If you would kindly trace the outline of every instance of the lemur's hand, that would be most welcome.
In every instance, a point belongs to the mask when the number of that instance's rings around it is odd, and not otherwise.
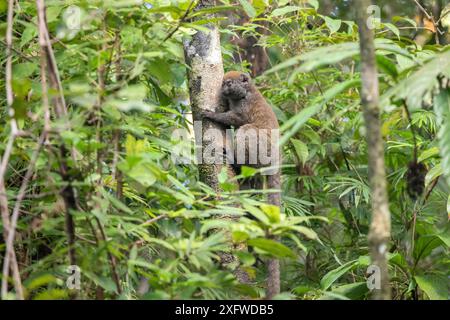
[[[201,111],[201,114],[202,118],[210,118],[210,120],[213,116],[214,112],[208,111],[209,110],[205,110]]]

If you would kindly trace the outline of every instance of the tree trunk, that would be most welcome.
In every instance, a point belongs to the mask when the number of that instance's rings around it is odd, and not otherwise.
[[[235,174],[233,169],[230,165],[225,163],[223,152],[225,146],[226,140],[225,128],[219,124],[206,119],[202,119],[201,112],[205,110],[216,112],[220,111],[221,106],[220,91],[224,73],[222,59],[220,41],[220,36],[218,27],[211,23],[203,26],[208,28],[209,32],[197,31],[189,41],[185,41],[184,46],[185,60],[189,67],[188,72],[190,100],[194,122],[194,127],[196,144],[196,148],[203,154],[197,155],[200,180],[215,190],[218,196],[221,192],[218,180],[218,175],[225,166],[229,178],[233,178]],[[235,263],[236,259],[231,253],[220,253],[222,266]],[[235,272],[236,278],[242,283],[246,283],[249,281],[246,273],[238,268]],[[214,5],[214,1],[208,0],[203,0],[198,2],[196,10]],[[211,148],[216,151],[212,156],[206,156],[203,151],[207,148]],[[211,135],[211,129],[220,135],[217,136]],[[230,219],[230,217],[222,217],[225,219]],[[197,126],[201,122],[201,127]],[[231,236],[227,235],[231,240]]]
[[[220,37],[217,26],[211,24],[206,24],[210,32],[197,31],[190,40],[184,42],[185,59],[190,68],[188,72],[190,99],[194,121],[202,121],[201,131],[195,130],[196,145],[198,149],[203,150],[208,143],[216,145],[222,152],[221,145],[224,141],[219,139],[212,140],[207,131],[211,129],[215,130],[225,136],[225,129],[218,124],[207,119],[202,120],[201,115],[202,110],[217,111],[220,106],[220,89],[224,73],[223,68],[220,43]],[[210,159],[204,159],[202,153],[199,168],[200,180],[219,192],[219,184],[217,178],[218,174],[222,169],[223,165],[219,163],[207,163]],[[214,1],[207,0],[205,1],[200,1],[194,10],[196,10],[213,5]],[[193,129],[200,129],[197,122]],[[233,170],[228,170],[231,174]]]
[[[366,130],[366,137],[368,146],[369,168],[369,179],[372,192],[372,219],[368,238],[371,255],[372,264],[379,270],[380,282],[380,288],[374,288],[372,298],[378,300],[387,300],[391,298],[391,292],[389,282],[387,255],[387,247],[390,236],[390,216],[387,191],[387,184],[385,172],[384,155],[384,147],[380,129],[381,125],[380,116],[378,82],[376,63],[375,57],[374,36],[372,29],[368,27],[367,20],[368,20],[367,9],[371,4],[371,0],[355,0],[354,3],[357,14],[357,20],[359,28],[361,59],[361,68],[362,86],[361,97]]]

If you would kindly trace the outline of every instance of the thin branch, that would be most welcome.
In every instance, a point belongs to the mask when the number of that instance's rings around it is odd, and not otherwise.
[[[6,65],[6,95],[9,115],[11,116],[11,125],[12,135],[15,136],[18,130],[16,121],[14,117],[14,112],[12,108],[13,102],[12,75],[12,40],[13,21],[14,7],[14,0],[8,0],[7,28],[6,35],[6,54],[7,58]]]
[[[439,34],[441,34],[441,30],[439,28],[439,20],[437,23],[433,15],[428,13],[426,9],[422,6],[418,0],[413,0],[419,8],[425,15],[433,24],[435,28],[435,38],[436,44],[440,45],[439,40]]]
[[[18,50],[13,47],[12,47],[9,49],[13,51],[17,54],[22,58],[25,60],[27,60],[29,62],[33,62],[33,60],[27,56],[25,56],[22,52]],[[0,43],[7,48],[7,45],[5,41],[4,43],[4,41],[0,39]]]
[[[47,63],[46,54],[45,50],[46,42],[45,38],[42,32],[39,32],[40,56],[40,67],[41,77],[42,97],[42,101],[44,112],[44,131],[50,131],[50,109],[48,95],[48,88],[46,72],[47,68]]]
[[[9,232],[10,228],[8,204],[6,194],[4,194],[5,190],[5,187],[2,180],[0,180],[0,190],[2,191],[2,195],[0,195],[0,211],[2,216],[3,230],[4,228],[3,237],[5,242],[7,242]],[[16,290],[17,298],[23,300],[24,298],[19,269],[18,266],[16,256],[14,251],[10,258],[11,260],[10,265],[12,270],[14,285]],[[8,282],[7,282],[8,272],[4,278],[4,275],[2,279],[2,283],[1,294],[2,300],[6,299]],[[4,261],[5,265],[7,263]]]
[[[112,275],[117,288],[118,293],[121,294],[122,290],[120,284],[120,279],[117,270],[117,264],[114,254],[113,256],[107,247],[107,252],[108,258],[110,262]],[[101,236],[106,245],[108,245],[108,241],[103,227],[100,221],[96,216],[95,219],[97,222],[98,227],[100,231]]]
[[[181,25],[185,20],[191,11],[192,9],[193,3],[194,5],[195,0],[191,0],[187,9],[183,15],[184,16],[180,17],[179,22],[175,28],[164,38],[161,44],[165,42],[169,39],[174,35],[176,31],[178,31],[181,26]]]
[[[438,25],[441,21],[441,20],[449,14],[450,14],[450,10],[447,11],[442,15],[440,17],[436,22]]]
[[[412,118],[408,107],[405,102],[404,105],[404,107],[407,117],[412,135],[413,135],[413,137],[414,151],[413,149],[414,162],[417,163],[417,155],[418,151],[416,134],[415,129],[412,122]]]
[[[59,74],[51,43],[46,21],[45,12],[45,5],[43,0],[36,0],[37,11],[38,15],[38,26],[39,42],[41,47],[41,51],[45,56],[51,88],[58,91],[58,96],[54,98],[55,104],[55,113],[58,118],[62,118],[67,114],[67,110]],[[77,209],[76,200],[76,191],[73,187],[67,163],[68,151],[62,141],[59,150],[59,170],[63,181],[67,183],[61,192],[61,196],[64,201],[65,207],[65,223],[69,249],[69,258],[72,265],[76,265],[75,242],[75,226],[71,211]],[[77,155],[73,147],[70,152],[73,159]],[[43,79],[47,77],[45,68],[40,70],[44,72],[41,76]],[[48,101],[44,101],[44,105],[48,105]],[[43,84],[46,84],[45,79]],[[47,98],[46,95],[42,97]]]
[[[81,240],[89,243],[95,245],[97,245],[97,242],[93,240],[88,239],[78,234],[77,233],[76,237]]]
[[[35,165],[42,147],[46,138],[47,133],[44,130],[39,140],[37,147],[34,152],[31,158],[24,178],[18,193],[17,200],[14,207],[11,218],[9,227],[8,236],[6,242],[6,252],[3,265],[2,292],[4,291],[3,284],[3,280],[6,280],[8,276],[8,272],[10,264],[10,259],[14,254],[14,246],[13,248],[15,234],[22,201],[24,199],[29,182],[33,174]]]
[[[162,214],[154,218],[148,220],[143,223],[142,225],[148,225],[153,223],[161,219],[169,217],[168,216],[168,214]]]
[[[413,0],[419,8],[426,16],[428,19],[432,20],[432,17],[420,3],[419,1],[415,0]]]
[[[37,9],[38,17],[38,26],[39,36],[41,48],[43,48],[46,56],[47,62],[47,67],[49,71],[50,81],[55,87],[58,91],[58,98],[55,99],[57,106],[57,115],[60,117],[67,114],[67,110],[65,100],[63,94],[62,86],[60,78],[59,73],[53,51],[47,26],[46,17],[45,11],[46,11],[45,5],[43,0],[36,0]]]
[[[6,54],[7,58],[6,65],[6,93],[8,112],[11,117],[10,123],[11,131],[7,145],[0,164],[0,193],[5,193],[5,196],[0,196],[0,207],[4,229],[4,238],[9,239],[12,228],[9,218],[8,200],[6,195],[5,178],[6,169],[13,147],[14,142],[18,132],[17,126],[12,107],[14,97],[12,87],[12,56],[11,52],[12,46],[13,17],[14,11],[14,0],[8,0],[7,26],[6,37]],[[1,288],[1,293],[2,299],[5,299],[8,291],[8,278],[10,265],[9,261],[11,258],[11,266],[13,274],[14,285],[18,299],[23,300],[24,298],[19,270],[15,253],[11,254],[7,252],[5,255],[3,269],[4,269]]]

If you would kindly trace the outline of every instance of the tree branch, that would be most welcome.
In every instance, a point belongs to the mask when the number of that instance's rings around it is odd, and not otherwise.
[[[11,52],[12,46],[13,17],[14,9],[14,0],[8,0],[7,26],[6,37],[6,54],[7,58],[6,63],[6,93],[8,112],[11,118],[10,121],[11,131],[7,145],[0,164],[0,193],[5,194],[4,196],[0,196],[0,207],[4,229],[4,238],[9,239],[11,233],[13,233],[9,218],[8,200],[6,195],[5,178],[6,169],[13,147],[14,142],[18,132],[17,124],[14,116],[14,112],[12,108],[14,96],[12,86],[12,56]],[[10,253],[6,250],[3,268],[3,275],[1,289],[2,300],[6,298],[8,287],[8,283],[7,283],[10,265],[9,261],[10,259],[13,273],[13,278],[17,296],[20,301],[24,299],[22,287],[19,270],[15,253]]]

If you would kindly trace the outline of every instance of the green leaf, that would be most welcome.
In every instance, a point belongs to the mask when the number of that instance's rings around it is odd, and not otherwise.
[[[245,210],[255,217],[258,220],[266,225],[267,225],[271,222],[270,221],[267,215],[262,211],[258,208],[254,206],[246,204],[243,205],[243,206]]]
[[[416,276],[414,277],[420,289],[426,293],[430,300],[447,300],[448,296],[448,280],[445,276],[431,275],[424,275],[422,276]]]
[[[239,251],[235,253],[241,263],[245,266],[252,266],[256,261],[255,257],[251,254],[246,252],[240,251]]]
[[[241,172],[240,174],[244,177],[250,177],[255,175],[258,171],[256,168],[254,168],[246,166],[242,166],[241,168]]]
[[[113,195],[108,192],[103,188],[99,188],[103,196],[108,199],[113,206],[117,209],[121,211],[129,214],[133,214],[133,211],[127,206]]]
[[[252,18],[256,17],[257,14],[256,11],[252,5],[246,0],[239,0],[239,1],[245,12],[250,18]]]
[[[228,176],[227,168],[225,166],[223,167],[222,167],[220,172],[219,172],[217,176],[219,184],[223,184],[227,182],[229,177]]]
[[[221,5],[217,5],[215,6],[202,8],[191,13],[189,16],[191,18],[198,16],[209,14],[212,14],[224,11],[230,11],[238,9],[236,6]]]
[[[414,248],[414,252],[413,254],[416,261],[416,262],[421,260],[425,258],[431,254],[432,250],[444,244],[440,237],[436,235],[424,235],[419,237],[416,241]]]
[[[29,77],[38,69],[38,65],[36,63],[28,62],[24,62],[22,63],[18,63],[13,65],[13,77],[16,79],[24,79]]]
[[[265,72],[266,75],[280,70],[288,68],[301,62],[304,63],[292,73],[296,74],[300,72],[308,72],[327,65],[331,65],[352,57],[360,55],[359,44],[356,42],[347,42],[318,48],[306,53],[288,59],[270,69]],[[376,49],[408,57],[412,55],[406,50],[402,48],[389,39],[375,39],[375,45]]]
[[[427,187],[437,178],[443,174],[441,163],[438,163],[428,171],[425,177],[425,187]]]
[[[325,16],[323,16],[323,20],[324,19],[327,26],[330,31],[330,34],[332,34],[338,31],[340,28],[342,24],[342,21],[339,19],[333,19],[329,17]]]
[[[450,248],[450,233],[448,229],[448,228],[440,234],[437,235],[440,239],[445,245],[448,248]],[[450,199],[450,194],[449,197]]]
[[[295,258],[295,255],[293,251],[284,245],[276,241],[263,238],[254,238],[256,239],[251,239],[247,242],[249,246],[252,246],[261,250],[273,256],[278,257],[288,257]]]
[[[30,282],[26,283],[26,288],[31,291],[33,290],[47,285],[50,284],[56,283],[57,281],[56,277],[50,274],[44,274],[32,279]]]
[[[49,6],[46,11],[46,15],[47,23],[50,23],[56,21],[63,7],[58,5],[56,6]]]
[[[246,241],[250,237],[248,233],[243,231],[242,231],[237,230],[232,232],[232,238],[233,242],[241,242]]]
[[[442,160],[441,164],[443,172],[447,180],[448,187],[450,184],[450,90],[446,89],[448,90],[443,90],[435,97],[434,102],[434,107],[440,127],[438,134],[438,138],[441,156],[442,156]],[[450,61],[450,53],[448,58]],[[450,62],[449,65],[450,68]]]
[[[358,260],[354,260],[346,263],[333,270],[329,271],[320,281],[321,287],[323,290],[327,290],[335,281],[345,274],[351,270],[359,264]]]
[[[450,220],[450,194],[447,201],[447,213]]]
[[[400,32],[398,28],[394,25],[390,23],[384,23],[383,25],[397,36],[397,37],[400,41]]]
[[[316,10],[320,9],[319,8],[319,1],[317,0],[308,0],[308,3]]]
[[[118,168],[128,176],[138,182],[145,187],[148,187],[152,185],[156,182],[156,178],[151,169],[150,164],[143,161],[141,161],[135,164],[131,164],[127,161],[119,164]]]
[[[422,108],[422,102],[425,98],[429,97],[432,92],[438,85],[438,76],[441,74],[450,74],[450,49],[434,56],[404,79],[387,91],[381,98],[381,105],[386,106],[390,105],[391,100],[406,100],[408,108],[412,111]],[[435,100],[438,105],[435,104],[435,109],[441,109],[440,105],[446,106],[444,102],[448,100],[447,94],[443,90]],[[442,112],[447,113],[443,110]]]
[[[303,234],[310,239],[314,240],[317,239],[318,239],[318,237],[317,233],[313,230],[309,228],[302,226],[297,225],[295,226],[290,226],[289,228]]]
[[[22,33],[20,44],[20,48],[24,47],[27,44],[36,37],[37,37],[38,33],[37,28],[34,24],[27,24],[27,26],[26,27]]]
[[[301,7],[297,6],[286,6],[284,7],[275,9],[270,15],[271,17],[275,17],[284,15],[288,13],[294,12],[302,9]]]
[[[117,289],[115,282],[110,278],[102,276],[98,276],[90,272],[84,270],[83,275],[84,275],[91,280],[97,285],[98,285],[103,288],[107,292],[115,293]]]
[[[423,162],[423,161],[435,156],[439,155],[439,148],[437,147],[432,147],[422,152],[418,158],[418,162]]]
[[[352,87],[356,86],[360,84],[360,79],[351,79],[344,82],[338,84],[329,89],[323,94],[322,100],[320,103],[307,107],[299,112],[299,113],[287,121],[281,126],[280,131],[284,133],[280,141],[280,145],[283,145],[287,143],[293,135],[295,135],[302,126],[313,116],[319,112],[326,103],[332,99],[337,95],[342,92]]]
[[[413,20],[407,17],[394,16],[392,19],[393,22],[405,21],[406,22],[416,28],[417,28],[417,23]]]
[[[67,290],[59,289],[50,289],[38,293],[33,299],[36,300],[53,300],[66,299],[69,295],[68,291]]]
[[[322,104],[318,104],[306,108],[302,110],[282,126],[281,131],[287,131],[283,135],[280,141],[280,145],[286,144],[292,136],[298,132],[298,131],[308,120],[322,109]],[[286,128],[288,125],[292,125],[292,127],[288,129]],[[294,119],[296,121],[290,121]]]
[[[304,164],[307,160],[309,156],[308,148],[307,145],[300,140],[292,138],[290,140],[294,147],[297,155],[301,162]]]
[[[270,222],[273,223],[279,223],[280,221],[280,209],[278,206],[263,204],[261,207],[262,211],[266,214],[269,219]]]
[[[359,300],[364,298],[364,297],[369,291],[368,287],[366,282],[357,282],[348,284],[338,286],[331,291],[334,293],[336,293],[344,296],[350,299],[355,300]]]
[[[395,64],[391,60],[380,54],[377,54],[376,57],[377,66],[378,66],[380,70],[384,71],[387,74],[394,78],[394,79],[397,78],[398,74],[397,68]]]

